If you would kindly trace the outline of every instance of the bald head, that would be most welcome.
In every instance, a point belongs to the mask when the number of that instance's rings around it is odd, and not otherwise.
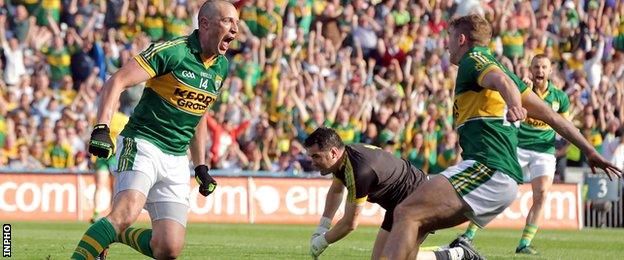
[[[198,16],[199,34],[199,38],[204,54],[211,55],[219,54],[223,55],[229,47],[229,43],[234,40],[238,31],[238,25],[239,19],[237,10],[233,4],[224,0],[207,0],[200,8]]]
[[[219,16],[221,11],[229,6],[235,7],[233,5],[233,4],[227,1],[223,0],[207,0],[200,8],[198,16],[198,19],[201,19],[203,17],[209,18],[217,16]]]

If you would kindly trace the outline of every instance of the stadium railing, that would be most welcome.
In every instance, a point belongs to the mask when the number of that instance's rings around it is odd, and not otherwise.
[[[567,183],[578,183],[582,185],[583,217],[583,223],[585,227],[613,227],[624,228],[624,181],[621,179],[611,180],[604,174],[592,174],[589,168],[568,167],[563,180]]]

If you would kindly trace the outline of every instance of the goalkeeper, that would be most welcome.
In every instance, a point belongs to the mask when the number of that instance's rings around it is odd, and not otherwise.
[[[366,201],[377,203],[386,210],[385,216],[375,242],[372,253],[372,259],[379,259],[393,224],[393,213],[395,206],[411,193],[422,183],[427,179],[427,175],[403,159],[398,158],[391,154],[375,146],[359,144],[345,145],[335,131],[330,128],[322,127],[315,130],[305,141],[304,145],[312,160],[312,165],[320,171],[322,175],[333,174],[333,180],[327,195],[324,212],[319,225],[312,236],[310,248],[310,254],[314,257],[318,257],[329,245],[343,238],[358,226],[358,218]],[[451,248],[434,252],[423,252],[419,253],[419,259],[450,259],[454,260],[465,259],[482,259],[466,240],[451,244]],[[342,194],[346,186],[347,192],[344,215],[331,230],[331,222],[342,200]]]
[[[114,147],[110,138],[108,125],[111,119],[112,109],[125,88],[147,81],[142,97],[118,139],[117,157],[118,161],[115,182],[116,189],[110,214],[91,225],[78,244],[71,259],[83,259],[103,258],[110,243],[120,242],[130,246],[148,257],[160,259],[175,259],[183,249],[189,203],[189,173],[187,153],[189,146],[200,193],[206,197],[215,190],[216,182],[208,173],[208,168],[205,164],[205,144],[207,137],[205,113],[215,101],[228,70],[228,62],[224,55],[238,32],[238,12],[232,4],[223,0],[206,1],[201,7],[198,16],[199,29],[187,36],[163,43],[153,44],[126,64],[106,82],[97,116],[98,124],[94,127],[89,144],[89,152],[101,158],[107,158],[112,155]],[[133,228],[129,226],[138,218],[142,208],[147,210],[151,219],[152,229]]]

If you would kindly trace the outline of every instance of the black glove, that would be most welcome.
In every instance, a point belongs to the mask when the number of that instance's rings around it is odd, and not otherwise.
[[[98,124],[95,125],[90,138],[89,145],[88,149],[89,153],[98,157],[107,159],[112,155],[114,148],[110,135],[110,131],[109,127],[105,124]]]
[[[195,170],[195,178],[199,185],[199,193],[206,197],[211,194],[215,189],[217,185],[217,182],[210,176],[208,172],[209,170],[207,166],[205,165],[200,165],[195,167],[194,172]]]

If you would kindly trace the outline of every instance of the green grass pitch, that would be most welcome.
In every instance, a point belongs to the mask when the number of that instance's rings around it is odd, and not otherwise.
[[[308,255],[309,240],[315,226],[293,225],[202,224],[191,223],[187,232],[186,245],[179,259],[311,259]],[[492,229],[479,231],[475,242],[478,249],[489,259],[621,259],[624,248],[624,229],[587,229],[580,231],[560,231],[540,230],[532,242],[540,252],[540,256],[522,257],[514,255],[513,251],[521,234],[521,230],[511,230]],[[88,223],[68,222],[10,222],[12,226],[12,259],[68,259],[81,236],[88,226]],[[321,257],[327,259],[368,259],[378,228],[361,226],[356,231],[328,248]],[[428,237],[424,246],[432,246],[448,244],[462,229],[446,229]],[[123,244],[116,244],[111,247],[109,259],[144,259],[146,258]],[[145,222],[137,226],[148,226]]]

